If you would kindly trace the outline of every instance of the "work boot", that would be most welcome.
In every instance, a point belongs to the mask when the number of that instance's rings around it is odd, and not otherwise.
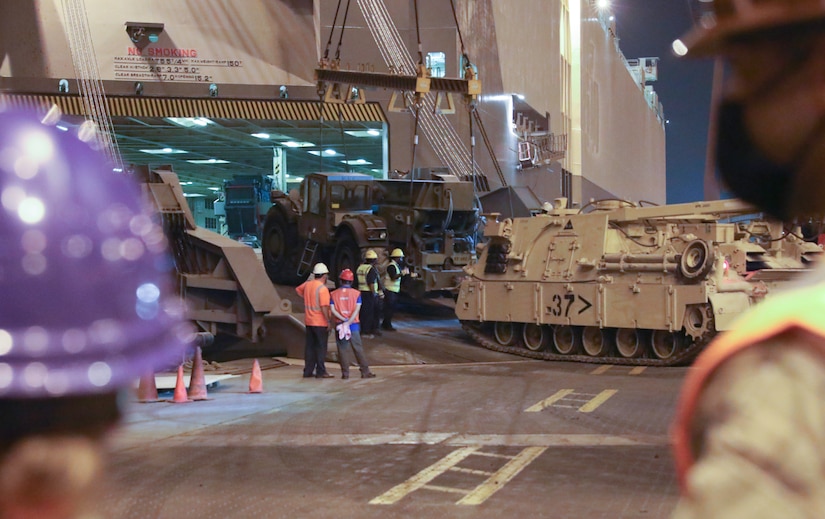
[[[363,374],[362,373],[361,378],[375,378],[376,376],[374,373],[370,372],[369,373]]]

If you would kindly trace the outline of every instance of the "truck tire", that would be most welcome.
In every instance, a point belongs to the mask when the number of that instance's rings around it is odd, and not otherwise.
[[[303,281],[303,277],[297,274],[301,251],[301,243],[298,237],[297,229],[294,223],[289,223],[281,212],[273,208],[267,214],[264,226],[262,242],[262,259],[268,276],[273,283],[296,286]]]
[[[343,269],[351,269],[354,274],[361,262],[361,251],[355,240],[349,232],[345,232],[338,236],[334,253],[332,270],[330,274],[331,278],[337,281],[338,277]]]

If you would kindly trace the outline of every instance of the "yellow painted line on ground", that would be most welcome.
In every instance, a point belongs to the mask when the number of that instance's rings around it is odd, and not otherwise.
[[[451,471],[470,474],[484,476],[489,476],[493,474],[492,472],[480,470],[466,468],[460,467],[453,467],[449,470]]]
[[[475,455],[478,456],[487,457],[508,459],[513,459],[513,456],[494,453],[482,452],[476,452]]]
[[[449,454],[431,466],[426,468],[406,481],[394,487],[383,494],[371,500],[369,504],[394,504],[408,494],[423,487],[438,476],[456,465],[476,451],[479,447],[464,447]]]
[[[437,485],[428,485],[430,484],[422,486],[423,489],[449,493],[463,494],[467,494],[467,490],[450,487],[441,486]]]
[[[519,473],[530,463],[545,451],[547,447],[530,447],[523,450],[510,461],[492,475],[483,483],[477,487],[456,503],[459,505],[479,505],[485,501]]]
[[[600,375],[606,372],[612,368],[612,365],[603,365],[593,370],[590,374],[593,375]]]
[[[573,389],[564,389],[559,391],[550,397],[532,406],[525,410],[525,412],[539,412],[573,392]]]
[[[579,411],[584,413],[588,413],[593,411],[615,394],[617,390],[610,389],[603,391],[597,395],[587,403],[580,407]]]
[[[637,366],[639,367],[635,367],[630,371],[629,375],[638,375],[645,371],[646,367],[647,366]]]

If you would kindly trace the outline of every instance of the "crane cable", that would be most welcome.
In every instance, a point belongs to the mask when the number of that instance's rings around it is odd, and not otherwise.
[[[346,27],[346,22],[348,17],[348,13],[350,5],[350,0],[348,0],[345,9],[344,16],[342,22],[341,29],[339,35],[339,39],[336,50],[335,59],[337,62],[340,58],[340,52],[343,39],[344,32]]]
[[[470,102],[468,106],[471,141],[471,166],[475,164],[474,156],[472,152],[475,145],[475,137],[473,133],[473,127],[472,120],[475,116],[484,143],[490,155],[494,167],[502,187],[507,187],[508,185],[491,143],[488,137],[482,121],[476,107],[475,102]],[[472,63],[468,56],[461,31],[454,0],[450,0],[451,7],[461,48],[461,55],[467,67],[472,67]],[[476,186],[475,175],[473,174],[474,187]]]
[[[342,0],[338,0],[338,2],[335,13],[332,25],[331,26],[328,41],[327,41],[322,61],[327,61],[329,54],[329,50],[331,45],[335,27],[336,27],[338,16]]]
[[[421,41],[419,21],[418,8],[418,0],[414,0],[415,23],[416,29],[417,42],[418,56],[418,65],[423,65],[424,63],[422,45]]]
[[[438,158],[459,178],[469,178],[471,169],[464,152],[466,144],[461,140],[449,121],[442,115],[436,113],[436,107],[432,95],[423,96],[423,103],[420,115],[420,125]],[[385,6],[382,0],[357,0],[372,35],[385,62],[391,70],[406,75],[415,75],[415,64]],[[406,98],[409,105],[412,94],[408,94]],[[476,163],[475,170],[481,170]]]
[[[90,33],[84,0],[63,0],[62,6],[67,25],[67,32],[74,69],[87,121],[91,125],[84,123],[85,127],[94,127],[93,138],[108,157],[114,167],[123,170],[123,165],[111,118],[108,112],[106,96],[100,74],[96,55]]]
[[[454,0],[450,0],[451,7],[454,20],[461,48],[461,54],[463,59],[469,64],[470,62],[469,58],[467,54],[462,34],[460,28],[456,10]]]

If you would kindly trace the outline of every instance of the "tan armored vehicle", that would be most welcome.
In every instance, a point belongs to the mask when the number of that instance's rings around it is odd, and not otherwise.
[[[486,348],[542,359],[638,365],[672,365],[689,361],[716,332],[728,329],[738,315],[769,293],[799,277],[822,251],[818,245],[804,241],[798,233],[784,230],[781,224],[762,220],[729,222],[755,212],[738,199],[640,208],[623,201],[599,201],[581,210],[553,209],[532,217],[488,221],[478,262],[466,269],[469,275],[461,284],[455,310],[466,331]],[[565,199],[558,199],[555,207],[567,205]]]

